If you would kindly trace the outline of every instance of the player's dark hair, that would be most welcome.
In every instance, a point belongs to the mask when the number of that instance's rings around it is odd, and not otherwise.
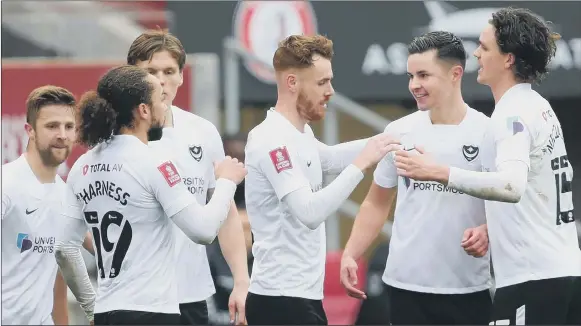
[[[61,105],[70,107],[74,107],[76,101],[74,95],[69,91],[61,87],[50,85],[46,85],[34,89],[28,96],[26,102],[26,122],[31,125],[34,129],[36,128],[35,124],[39,114],[40,110],[44,107],[51,105]]]
[[[511,52],[515,58],[513,69],[514,74],[517,80],[523,82],[537,82],[541,81],[548,71],[548,66],[550,61],[554,56],[556,52],[556,46],[555,41],[560,38],[560,34],[552,33],[546,22],[528,9],[514,8],[502,8],[492,15],[492,19],[488,22],[495,28],[495,34],[497,43],[501,52],[506,54]]]
[[[186,56],[184,48],[180,40],[166,30],[159,29],[155,30],[149,30],[143,33],[135,39],[131,45],[127,55],[127,64],[131,65],[135,65],[140,61],[150,61],[154,54],[163,51],[167,51],[177,62],[180,71],[183,70],[186,60]]]
[[[428,51],[435,50],[437,51],[437,56],[439,59],[459,64],[465,69],[467,54],[461,39],[452,33],[444,31],[433,31],[414,38],[408,46],[408,55],[416,54],[420,54]]]
[[[134,126],[134,109],[141,104],[152,104],[151,98],[153,87],[147,80],[148,73],[144,70],[135,66],[125,65],[110,69],[98,82],[97,91],[91,91],[84,94],[79,102],[78,109],[80,114],[79,135],[80,142],[86,146],[92,147],[102,142],[109,141],[113,135],[118,135],[121,128]]]

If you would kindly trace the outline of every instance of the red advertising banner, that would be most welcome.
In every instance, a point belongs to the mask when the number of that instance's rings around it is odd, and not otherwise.
[[[1,116],[2,142],[2,165],[18,158],[25,149],[28,141],[24,127],[26,119],[25,101],[30,92],[37,87],[50,84],[63,87],[74,93],[78,100],[84,92],[95,89],[99,78],[108,70],[117,65],[123,64],[123,62],[98,62],[84,63],[42,62],[27,62],[2,63],[2,96],[1,100],[2,112]],[[174,102],[176,106],[183,108],[189,108],[191,101],[191,69],[187,65],[184,70],[184,82]],[[59,174],[65,177],[77,158],[84,153],[85,149],[76,145],[69,159],[59,168]]]

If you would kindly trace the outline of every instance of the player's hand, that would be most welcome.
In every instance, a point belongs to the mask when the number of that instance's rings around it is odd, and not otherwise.
[[[216,179],[222,178],[227,179],[232,181],[238,185],[242,182],[247,174],[247,170],[242,162],[238,162],[237,158],[231,158],[230,156],[226,156],[225,159],[220,162],[215,164],[215,173]]]
[[[230,295],[229,300],[228,306],[230,318],[230,325],[248,325],[245,314],[245,305],[246,299],[248,292],[248,286],[235,285]]]
[[[358,156],[354,161],[353,164],[358,167],[362,171],[377,163],[384,158],[386,154],[390,152],[398,149],[399,141],[394,138],[394,137],[384,133],[371,137],[367,142],[364,148]]]
[[[397,169],[398,175],[420,181],[435,181],[447,184],[449,173],[449,167],[438,165],[430,155],[426,153],[423,147],[419,146],[415,146],[415,152],[407,150],[399,150],[395,152],[395,165]]]
[[[461,244],[464,249],[466,253],[477,258],[483,257],[488,251],[489,242],[487,228],[486,224],[465,230]]]
[[[366,294],[362,291],[356,288],[358,282],[358,278],[357,274],[358,266],[356,262],[352,257],[348,256],[343,256],[341,261],[340,274],[340,280],[342,285],[346,290],[348,295],[355,298],[360,299],[365,299],[367,298]]]

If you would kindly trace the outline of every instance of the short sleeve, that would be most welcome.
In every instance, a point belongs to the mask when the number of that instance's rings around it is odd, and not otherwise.
[[[72,218],[77,219],[83,220],[83,204],[77,198],[73,190],[72,186],[72,182],[69,183],[72,178],[69,177],[66,185],[64,185],[64,193],[63,200],[62,215]]]
[[[390,152],[379,162],[374,172],[373,176],[374,182],[378,185],[383,188],[391,188],[396,187],[398,183],[398,179],[397,170],[394,163],[394,153]]]
[[[296,190],[306,186],[310,189],[310,185],[308,180],[301,169],[298,165],[299,157],[295,148],[289,144],[280,144],[272,146],[263,146],[257,149],[259,160],[259,166],[272,186],[278,198],[282,200],[284,196]]]
[[[145,175],[149,179],[149,184],[154,195],[162,207],[167,216],[171,217],[197,200],[196,197],[192,196],[183,182],[179,172],[172,160],[165,160],[159,159],[148,165]]]
[[[513,161],[520,161],[526,164],[530,169],[530,156],[532,137],[532,133],[528,125],[524,120],[522,115],[516,115],[512,116],[502,116],[496,117],[491,121],[491,125],[496,151],[496,168],[504,162]]]
[[[378,163],[375,170],[373,174],[373,179],[375,183],[379,186],[383,188],[392,188],[397,186],[398,182],[397,168],[395,167],[394,156],[394,152],[390,152]],[[389,133],[394,134],[393,128],[391,124],[385,127],[384,133],[388,134]]]
[[[75,246],[81,246],[84,240],[87,230],[83,209],[84,207],[82,202],[78,200],[70,184],[63,184],[63,195],[62,206],[60,213],[56,222],[58,226],[57,240],[62,243]],[[67,181],[71,180],[70,175]],[[91,215],[86,218],[90,219]]]

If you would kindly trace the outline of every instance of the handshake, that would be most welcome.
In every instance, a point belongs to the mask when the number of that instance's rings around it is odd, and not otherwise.
[[[242,162],[239,162],[238,159],[227,156],[223,160],[214,164],[214,170],[216,179],[222,178],[229,180],[233,182],[237,185],[241,183],[244,179],[247,174],[247,170]]]

